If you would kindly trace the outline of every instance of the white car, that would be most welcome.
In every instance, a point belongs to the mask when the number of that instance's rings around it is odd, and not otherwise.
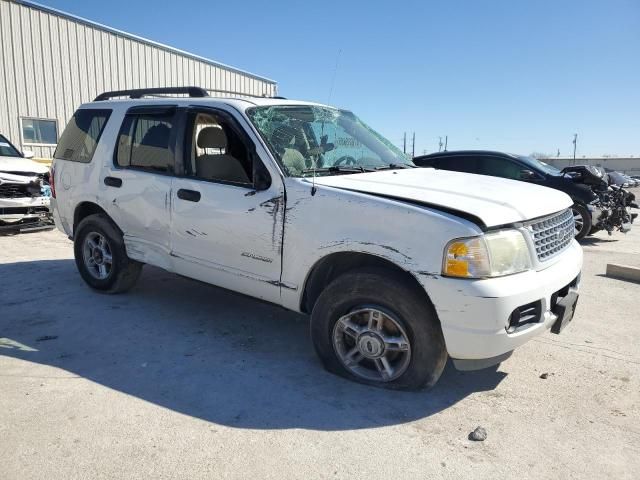
[[[350,112],[312,103],[270,98],[212,98],[196,87],[109,92],[80,107],[62,135],[54,156],[54,215],[57,226],[74,241],[76,264],[83,279],[94,289],[110,292],[125,291],[134,285],[145,263],[311,315],[311,336],[319,357],[330,371],[360,382],[392,388],[419,388],[436,383],[449,355],[459,369],[477,369],[500,363],[517,347],[550,329],[557,333],[573,318],[582,263],[582,249],[573,239],[572,199],[562,192],[505,179],[415,167],[404,154]],[[166,96],[189,93],[190,98]],[[164,98],[142,98],[162,94]]]
[[[11,144],[4,136],[0,135],[0,233],[33,230],[51,228],[49,208],[50,202],[50,191],[48,183],[48,175],[49,169],[45,166],[32,160],[33,153],[28,151],[22,153]]]

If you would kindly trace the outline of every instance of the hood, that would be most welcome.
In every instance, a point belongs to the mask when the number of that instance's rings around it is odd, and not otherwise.
[[[493,177],[427,168],[412,168],[368,173],[316,177],[316,184],[398,199],[421,204],[426,206],[460,213],[462,217],[470,215],[477,218],[487,227],[491,227],[530,220],[557,212],[570,207],[573,202],[569,196],[560,191],[524,182]]]
[[[32,160],[21,157],[14,157],[0,156],[0,172],[5,172],[9,173],[18,172],[24,172],[38,174],[43,174],[49,171],[48,167]]]

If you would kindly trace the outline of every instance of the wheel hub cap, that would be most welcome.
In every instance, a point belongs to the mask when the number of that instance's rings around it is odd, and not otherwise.
[[[374,333],[368,332],[359,336],[357,342],[359,352],[363,355],[368,358],[380,358],[383,354],[385,349],[383,340],[377,335]]]

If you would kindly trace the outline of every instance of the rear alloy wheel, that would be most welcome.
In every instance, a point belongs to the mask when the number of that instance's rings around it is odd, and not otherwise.
[[[74,250],[76,265],[80,274],[85,282],[91,287],[99,291],[110,293],[124,292],[134,286],[141,273],[142,264],[131,259],[127,255],[122,234],[110,219],[105,214],[94,214],[83,219],[78,225],[74,232]]]
[[[576,240],[580,240],[590,233],[592,229],[591,215],[587,208],[583,205],[577,203],[572,206],[572,211],[574,219],[575,229],[574,236]]]
[[[85,236],[83,247],[83,258],[88,271],[95,278],[101,280],[105,280],[109,275],[112,269],[113,259],[110,246],[108,241],[102,234],[95,232],[91,232]]]

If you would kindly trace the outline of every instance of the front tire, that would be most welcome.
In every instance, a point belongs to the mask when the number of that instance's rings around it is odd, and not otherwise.
[[[93,289],[107,293],[117,293],[127,291],[135,285],[141,273],[142,264],[128,258],[121,232],[105,214],[94,214],[83,219],[79,224],[74,233],[74,251],[75,261],[79,272],[85,282]]]
[[[575,227],[575,234],[574,236],[576,240],[580,240],[590,233],[592,229],[592,222],[591,215],[587,208],[583,204],[575,203],[572,207],[572,212],[574,217]]]
[[[337,278],[322,292],[314,306],[311,317],[311,336],[317,353],[326,369],[333,373],[357,382],[384,388],[412,390],[432,386],[437,382],[446,364],[447,354],[444,339],[434,308],[420,289],[395,272],[380,270],[360,270],[346,273]]]

